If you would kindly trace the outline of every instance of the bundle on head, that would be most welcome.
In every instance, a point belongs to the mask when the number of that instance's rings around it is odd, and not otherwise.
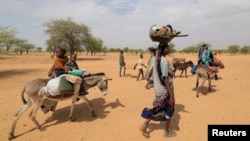
[[[178,31],[178,32],[174,30],[173,29],[171,25],[162,26],[161,28],[157,28],[156,25],[152,25],[150,28],[149,35],[152,41],[157,42],[169,42],[175,37],[184,37],[189,35],[178,35],[182,32]]]

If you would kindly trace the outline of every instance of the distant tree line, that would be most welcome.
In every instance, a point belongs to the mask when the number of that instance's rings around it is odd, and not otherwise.
[[[211,51],[212,50],[212,52],[216,52],[220,54],[221,53],[229,53],[233,55],[240,53],[241,54],[245,54],[245,55],[249,53],[250,53],[250,45],[241,47],[238,45],[229,45],[227,49],[212,49],[212,48],[211,44],[209,43],[201,42],[203,43],[199,43],[196,45],[190,46],[183,49],[178,52],[191,53],[198,53],[199,50],[203,44],[207,44]]]
[[[98,52],[103,52],[105,56],[105,54],[109,52],[118,52],[122,50],[126,53],[137,54],[143,52],[147,52],[149,47],[140,47],[144,49],[132,49],[128,47],[120,48],[116,48],[108,47],[104,45],[102,39],[96,37],[92,35],[91,30],[88,26],[82,23],[76,23],[69,17],[65,19],[60,19],[50,20],[42,25],[45,27],[44,33],[50,37],[46,41],[46,51],[49,52],[55,53],[55,49],[60,46],[65,48],[71,54],[81,52],[86,52],[86,54],[94,55]],[[29,51],[42,51],[42,47],[37,47],[33,44],[24,39],[16,38],[17,31],[8,27],[4,27],[0,26],[0,52],[8,52],[12,51],[16,53],[22,54],[24,52],[29,53]],[[239,53],[247,55],[250,51],[250,46],[245,46],[241,47],[238,45],[231,45],[226,49],[213,49],[210,43],[201,42],[196,45],[190,46],[178,51],[175,49],[175,45],[172,43],[169,44],[170,48],[170,53],[178,52],[191,53],[197,53],[202,45],[203,44],[207,44],[211,50],[220,53],[226,53],[235,54]]]
[[[16,30],[9,27],[4,27],[0,26],[0,52],[6,51],[4,52],[14,51],[14,52],[22,54],[24,52],[26,52],[27,55],[29,51],[35,48],[35,45],[31,43],[24,39],[17,38],[16,35],[18,32]],[[37,48],[37,50],[41,50],[43,48]]]

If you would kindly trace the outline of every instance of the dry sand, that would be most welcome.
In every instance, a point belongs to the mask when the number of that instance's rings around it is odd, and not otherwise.
[[[190,67],[188,70],[188,77],[176,77],[174,80],[175,88],[176,106],[174,115],[170,126],[172,130],[176,130],[177,136],[167,139],[163,137],[164,127],[164,122],[152,122],[148,125],[151,137],[148,139],[142,136],[138,128],[142,124],[144,120],[140,115],[143,108],[152,106],[152,101],[154,96],[153,89],[145,89],[146,80],[136,81],[137,70],[133,70],[133,66],[137,61],[139,56],[128,54],[124,54],[127,65],[126,77],[119,77],[118,53],[109,53],[104,56],[100,53],[95,56],[87,56],[84,54],[78,54],[78,63],[81,68],[86,68],[90,73],[99,72],[105,72],[107,76],[114,79],[109,84],[109,94],[104,97],[97,88],[90,88],[88,98],[92,103],[97,116],[96,118],[92,117],[85,102],[81,101],[77,102],[74,113],[74,117],[77,118],[77,122],[70,122],[68,117],[70,109],[71,100],[59,102],[53,118],[52,113],[44,114],[40,109],[37,114],[37,119],[43,127],[39,130],[34,128],[35,126],[28,117],[31,108],[21,117],[17,124],[15,134],[16,136],[15,141],[102,141],[147,141],[161,141],[165,140],[174,141],[207,141],[207,128],[208,124],[250,124],[250,93],[249,95],[250,79],[249,71],[250,69],[250,55],[232,55],[224,54],[219,56],[225,65],[225,69],[219,71],[219,81],[212,80],[212,92],[205,94],[201,94],[199,98],[196,97],[195,87],[196,77],[190,74]],[[48,70],[53,62],[53,60],[48,53],[32,53],[28,54],[10,56],[4,55],[0,55],[0,87],[1,91],[0,98],[0,125],[0,141],[8,140],[8,134],[12,123],[12,119],[14,115],[22,105],[20,93],[23,86],[29,81],[38,78],[46,78]],[[171,61],[173,57],[184,57],[188,60],[197,61],[197,54],[173,54],[167,57]],[[144,53],[144,62],[146,63],[150,55]],[[177,76],[181,73],[177,70],[176,74]],[[202,91],[206,92],[206,88]]]

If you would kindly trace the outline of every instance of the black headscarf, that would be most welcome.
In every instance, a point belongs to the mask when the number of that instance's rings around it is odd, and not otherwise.
[[[157,66],[156,64],[157,68],[157,72],[160,79],[162,85],[164,86],[164,81],[162,75],[160,63],[161,61],[161,56],[164,56],[164,50],[168,47],[168,43],[166,42],[160,42],[158,46],[158,51],[157,62],[156,60]]]
[[[166,42],[160,42],[158,46],[158,56],[163,56],[164,54],[165,47],[166,49],[168,47],[168,43]]]

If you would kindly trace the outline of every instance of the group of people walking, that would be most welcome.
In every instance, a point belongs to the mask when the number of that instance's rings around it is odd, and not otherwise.
[[[153,107],[144,109],[142,113],[142,117],[146,119],[145,120],[140,128],[140,130],[145,137],[149,137],[150,136],[148,132],[147,133],[147,128],[151,120],[164,121],[165,121],[165,127],[164,136],[169,137],[174,136],[175,132],[170,130],[170,122],[174,112],[175,106],[174,86],[173,81],[173,70],[166,56],[170,53],[170,50],[167,42],[159,42],[155,58],[153,60],[153,75],[154,92],[155,96],[153,102]],[[155,118],[154,115],[158,115],[156,114],[160,112],[162,112],[161,117]]]
[[[174,86],[173,79],[173,69],[171,64],[167,58],[167,56],[170,52],[170,50],[167,42],[159,42],[157,49],[152,47],[148,49],[151,51],[151,56],[148,62],[148,67],[146,74],[147,83],[146,88],[151,84],[154,88],[154,92],[155,98],[154,96],[153,104],[151,108],[144,108],[141,115],[145,120],[140,128],[141,133],[146,137],[150,137],[149,133],[147,132],[147,128],[151,120],[152,121],[165,121],[165,127],[164,136],[168,137],[175,136],[175,132],[170,130],[170,122],[174,112],[175,106]],[[214,59],[216,59],[213,53],[209,50],[207,45],[205,43],[200,49],[198,55],[198,60],[197,65],[201,64],[207,66],[208,72],[212,78],[214,74],[217,80],[216,72],[218,72]],[[134,65],[134,69],[138,68],[138,75],[136,80],[140,80],[139,79],[141,75],[143,80],[144,78],[143,67],[147,68],[147,67],[143,62],[143,56],[142,52],[139,56],[138,62]],[[122,68],[124,68],[124,72],[123,77],[125,74],[125,70],[126,70],[124,58],[123,51],[121,51],[120,58],[120,77],[121,75]],[[158,114],[162,112],[164,114]]]
[[[147,72],[147,79],[148,83],[154,83],[154,89],[155,97],[153,101],[153,107],[144,109],[142,113],[142,117],[146,119],[145,120],[140,128],[141,133],[146,137],[149,137],[149,133],[147,132],[147,128],[151,120],[158,120],[165,121],[165,130],[164,135],[168,137],[174,136],[175,132],[169,129],[171,118],[173,116],[175,104],[174,90],[173,77],[173,70],[170,63],[167,59],[166,54],[167,56],[170,52],[169,47],[167,42],[160,42],[157,48],[150,48],[151,53],[152,53],[151,57],[148,62],[148,67],[150,67],[146,70],[151,72]],[[145,79],[143,67],[147,68],[143,61],[143,56],[142,52],[139,56],[139,58],[138,62],[134,65],[134,69],[138,68],[138,72],[137,79],[135,80],[139,80],[141,76],[143,80]],[[119,76],[122,77],[122,69],[124,70],[123,72],[123,76],[125,76],[126,66],[124,59],[123,52],[124,51],[120,51],[119,62],[120,68],[119,72]],[[162,117],[156,119],[153,115],[163,111],[163,113]]]

